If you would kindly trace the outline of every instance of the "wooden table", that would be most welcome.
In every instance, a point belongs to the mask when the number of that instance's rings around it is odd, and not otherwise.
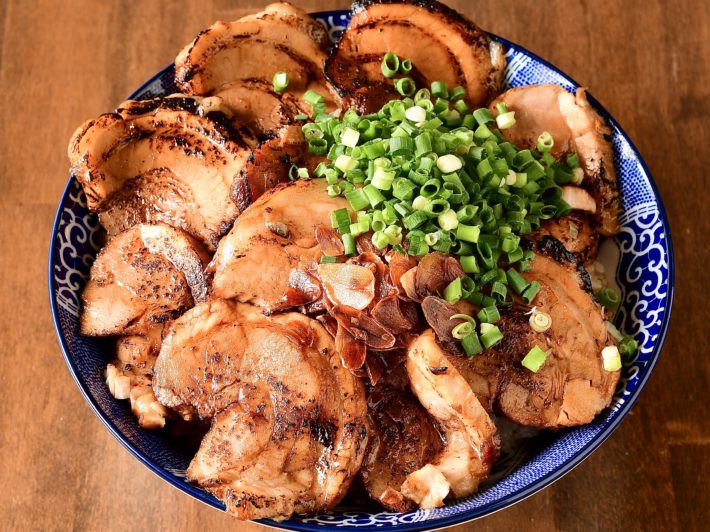
[[[256,10],[266,2],[216,0],[156,2],[5,0],[0,2],[0,171],[1,184],[0,278],[3,286],[0,313],[0,529],[6,530],[178,530],[259,529],[258,525],[242,524],[193,500],[158,479],[122,449],[85,405],[63,362],[51,322],[46,285],[47,251],[54,212],[67,178],[66,144],[75,127],[87,118],[112,108],[155,72],[173,60],[178,50],[215,19],[233,19]],[[708,319],[706,293],[709,287],[708,157],[710,138],[710,4],[702,1],[594,1],[521,2],[480,0],[474,3],[450,2],[483,27],[519,43],[547,59],[587,87],[623,125],[645,157],[664,200],[671,221],[677,263],[675,311],[663,356],[641,399],[616,433],[585,463],[551,487],[513,507],[461,528],[484,530],[530,529],[534,530],[707,529],[710,516],[710,437]],[[300,5],[313,10],[346,7],[346,2],[302,0]]]

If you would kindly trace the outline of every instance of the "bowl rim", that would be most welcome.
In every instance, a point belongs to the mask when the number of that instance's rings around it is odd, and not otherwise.
[[[587,99],[609,124],[616,128],[635,154],[648,179],[657,207],[667,250],[667,301],[660,324],[657,338],[639,381],[611,421],[569,460],[506,498],[443,518],[381,526],[369,525],[356,527],[363,530],[390,528],[405,531],[441,529],[471,521],[491,514],[513,505],[531,496],[552,484],[574,469],[598,449],[618,427],[637,401],[655,368],[665,342],[672,312],[675,283],[675,260],[669,220],[662,200],[652,175],[639,151],[627,133],[593,95],[587,92]],[[49,247],[48,276],[48,287],[53,326],[66,364],[78,389],[94,413],[113,436],[130,454],[164,481],[208,506],[224,511],[207,492],[179,480],[176,476],[155,463],[136,448],[132,444],[103,410],[89,392],[87,384],[71,356],[59,319],[58,308],[54,286],[55,245],[64,205],[71,191],[73,177],[70,176],[59,203],[53,224]],[[512,47],[555,72],[575,87],[581,86],[575,80],[538,55],[515,43],[489,32],[490,37],[501,43],[507,48]],[[263,519],[255,522],[274,528],[300,531],[327,530],[333,528],[327,524],[314,524],[291,521],[278,522]],[[138,87],[128,98],[132,98],[174,67],[172,62]],[[339,16],[349,14],[349,10],[330,10],[310,13],[317,17]]]

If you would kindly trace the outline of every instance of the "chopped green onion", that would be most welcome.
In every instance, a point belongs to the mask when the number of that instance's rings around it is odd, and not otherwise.
[[[345,193],[345,197],[349,203],[352,210],[357,211],[362,210],[370,206],[370,202],[366,193],[363,189],[359,188],[355,188],[350,191]]]
[[[522,295],[525,290],[529,285],[527,281],[514,269],[510,268],[506,273],[507,279],[514,292],[519,295]]]
[[[461,278],[457,278],[447,285],[447,286],[444,290],[444,298],[448,303],[453,304],[457,303],[461,299],[462,295],[462,285]]]
[[[436,162],[437,167],[442,173],[447,174],[451,173],[456,172],[462,168],[462,163],[460,159],[455,155],[451,154],[447,154],[438,158]]]
[[[363,187],[363,189],[369,201],[372,208],[375,208],[385,201],[385,197],[377,188],[370,184]]]
[[[543,133],[539,135],[537,142],[537,148],[539,152],[545,153],[549,153],[554,146],[554,139],[548,131],[544,131]]]
[[[378,249],[383,249],[389,245],[389,238],[385,235],[384,231],[376,231],[373,235],[371,240],[374,246]]]
[[[551,350],[546,352],[536,345],[526,355],[521,362],[522,366],[523,366],[534,373],[537,373],[542,367],[551,351]]]
[[[402,227],[395,225],[390,225],[384,229],[384,233],[387,237],[390,245],[401,244],[402,240]]]
[[[390,52],[384,55],[381,65],[381,69],[382,73],[386,78],[390,78],[394,77],[397,73],[399,69],[400,65],[400,61],[397,55]]]
[[[409,241],[408,254],[414,256],[421,256],[426,255],[429,251],[429,246],[424,242],[422,238],[410,238]]]
[[[405,112],[405,117],[412,122],[417,123],[424,122],[426,119],[426,110],[418,105],[413,106],[408,108]]]
[[[485,348],[489,348],[496,344],[503,338],[503,334],[497,326],[487,323],[481,323],[481,333],[480,339],[482,343]]]
[[[551,327],[552,323],[552,319],[550,315],[544,312],[540,311],[534,310],[530,316],[529,322],[532,329],[536,332],[541,333],[547,331]]]
[[[608,332],[617,342],[621,342],[624,337],[622,334],[614,324],[609,321],[605,321],[605,324],[607,328]]]
[[[380,190],[390,190],[394,180],[395,172],[393,171],[387,170],[382,167],[375,168],[376,169],[371,182],[371,185]]]
[[[358,236],[365,233],[369,231],[370,227],[368,222],[362,222],[358,221],[350,224],[350,233],[354,236]]]
[[[408,59],[401,60],[399,70],[404,74],[408,73],[412,70],[413,66],[411,60],[407,58]]]
[[[312,106],[323,103],[325,99],[320,94],[313,90],[309,89],[303,96],[303,100],[307,103]]]
[[[611,345],[603,348],[601,353],[603,365],[604,370],[608,372],[614,372],[620,370],[622,366],[621,358],[619,350],[617,346]]]
[[[371,229],[376,232],[384,231],[387,225],[383,217],[382,211],[375,211],[373,214],[371,224]]]
[[[619,293],[615,290],[611,288],[605,287],[598,291],[596,295],[598,300],[603,307],[613,312],[619,307],[620,302],[620,298]]]
[[[541,287],[540,283],[537,281],[532,281],[524,291],[521,295],[521,297],[525,303],[529,305],[533,301],[537,295]]]
[[[351,221],[349,212],[346,208],[342,208],[331,212],[331,227],[339,230],[340,233],[344,234],[349,232],[350,225]]]
[[[282,71],[279,71],[274,74],[272,82],[273,84],[273,88],[275,92],[280,93],[284,91],[288,85],[289,81],[287,73]]]
[[[477,316],[479,320],[483,323],[494,323],[500,319],[500,314],[498,308],[494,305],[484,307],[478,312]]]
[[[453,209],[450,209],[445,212],[439,215],[437,219],[438,224],[443,230],[448,231],[452,231],[458,227],[459,223],[456,213]]]
[[[471,255],[465,255],[460,257],[460,263],[462,268],[465,273],[472,273],[476,274],[480,272],[480,269],[477,262],[475,256]]]
[[[473,317],[467,314],[459,313],[451,316],[450,316],[449,320],[460,319],[464,320],[470,323],[475,325],[475,321]]]
[[[453,337],[459,340],[463,340],[467,336],[475,332],[474,327],[470,322],[464,322],[457,325],[452,329],[451,333]]]
[[[439,98],[444,98],[445,100],[449,96],[447,84],[441,81],[434,81],[431,85],[431,94]]]
[[[342,235],[342,241],[344,245],[345,255],[350,256],[355,255],[357,251],[356,252],[355,237],[351,234],[347,233]]]
[[[415,210],[410,214],[404,217],[402,221],[404,226],[409,230],[415,229],[427,221],[429,218],[428,214],[424,211],[419,210]]]
[[[467,356],[470,357],[480,353],[483,349],[481,342],[478,336],[475,332],[471,332],[461,340],[461,344]]]
[[[457,239],[473,243],[477,243],[479,239],[481,227],[477,226],[471,226],[462,224],[458,224],[456,231],[456,235]]]
[[[415,93],[416,89],[416,85],[412,79],[408,77],[404,77],[396,80],[394,85],[395,89],[400,95],[405,96],[411,96]]]
[[[323,139],[313,139],[308,141],[308,152],[312,154],[320,155],[324,155],[327,153],[328,145],[327,140]]]
[[[514,126],[516,122],[515,115],[515,111],[512,111],[500,114],[496,117],[496,123],[499,129],[507,129]]]
[[[359,162],[350,156],[344,154],[338,156],[334,163],[335,167],[345,173],[355,168]]]
[[[630,360],[634,356],[637,351],[639,347],[638,343],[633,337],[629,336],[624,336],[619,342],[618,348],[620,353],[624,360]]]
[[[341,143],[346,146],[351,147],[351,148],[357,146],[360,136],[360,132],[354,129],[350,128],[346,128],[341,137]]]
[[[449,98],[451,101],[455,101],[459,100],[465,96],[466,92],[465,88],[461,86],[456,86],[451,92]]]

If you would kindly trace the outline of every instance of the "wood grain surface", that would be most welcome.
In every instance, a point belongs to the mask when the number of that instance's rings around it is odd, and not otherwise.
[[[143,467],[116,442],[89,410],[64,365],[51,322],[46,283],[47,253],[54,213],[67,178],[66,143],[81,121],[112,108],[166,63],[200,30],[218,19],[232,19],[258,10],[265,2],[228,0],[170,1],[0,0],[0,269],[0,530],[258,530],[260,525],[240,523],[183,495]],[[504,511],[459,528],[474,530],[707,530],[710,522],[710,357],[706,292],[710,286],[708,162],[710,145],[710,3],[700,0],[672,1],[562,0],[550,2],[477,1],[448,2],[482,26],[536,52],[588,87],[625,128],[642,153],[656,181],[670,218],[677,266],[674,314],[663,355],[642,397],[614,435],[588,460],[548,489]],[[301,6],[314,10],[347,7],[347,2],[301,0]]]

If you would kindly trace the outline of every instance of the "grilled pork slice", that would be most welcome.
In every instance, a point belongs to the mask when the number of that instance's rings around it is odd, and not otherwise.
[[[414,67],[410,75],[422,86],[438,80],[446,82],[451,89],[459,85],[465,87],[468,103],[474,107],[486,104],[498,93],[505,63],[502,47],[470,21],[441,3],[430,0],[387,1],[383,0],[358,0],[353,5],[353,16],[337,47],[326,62],[325,70],[328,78],[345,101],[364,112],[375,112],[387,100],[398,97],[390,81],[385,79],[381,71],[381,61],[386,53],[393,52],[402,59],[410,58]]]
[[[341,365],[331,337],[319,323],[301,314],[288,313],[266,318],[257,307],[221,300],[214,300],[195,307],[173,323],[164,341],[155,369],[154,393],[164,405],[183,410],[191,407],[203,417],[212,417],[212,424],[188,470],[188,477],[225,502],[228,511],[241,519],[269,518],[284,519],[295,513],[310,513],[328,510],[340,500],[360,466],[367,441],[366,405],[362,383]]]
[[[160,350],[163,326],[159,325],[150,329],[144,334],[121,337],[116,341],[116,359],[111,363],[107,365],[106,376],[106,381],[110,391],[116,399],[130,399],[132,411],[137,418],[140,426],[146,429],[156,429],[164,427],[168,413],[167,409],[157,401],[152,390],[152,380],[154,364]]]
[[[313,19],[304,11],[290,4],[283,2],[268,5],[262,12],[242,18],[233,22],[217,22],[199,34],[194,41],[182,50],[175,60],[175,82],[186,93],[205,96],[214,94],[227,84],[240,80],[260,80],[271,85],[275,72],[285,71],[289,80],[287,92],[298,97],[311,88],[326,98],[332,100],[328,84],[323,76],[323,66],[329,41],[327,33],[323,25]]]
[[[316,239],[316,229],[320,226],[330,227],[330,215],[333,210],[349,207],[347,201],[341,197],[332,198],[327,195],[325,179],[297,181],[272,188],[240,215],[231,231],[221,242],[210,266],[210,271],[214,273],[212,292],[214,296],[257,305],[268,311],[272,311],[279,307],[289,288],[289,279],[292,269],[314,270],[322,254],[321,248]]]
[[[231,190],[231,196],[240,213],[263,194],[267,190],[279,184],[290,181],[290,171],[292,166],[305,167],[312,172],[319,163],[326,158],[308,153],[308,146],[300,125],[289,125],[281,128],[277,137],[265,141],[255,148],[246,165],[234,181]]]
[[[585,90],[580,88],[575,95],[556,85],[548,84],[513,88],[500,95],[490,105],[491,111],[496,114],[496,104],[505,102],[509,111],[515,111],[516,124],[502,132],[506,139],[519,147],[531,148],[536,146],[539,135],[546,130],[554,137],[554,145],[551,152],[557,158],[570,153],[578,154],[584,175],[581,187],[590,193],[595,200],[600,232],[606,236],[617,234],[620,230],[618,217],[622,206],[613,161],[612,147],[607,138],[611,130],[588,103]]]
[[[559,241],[572,256],[577,263],[587,265],[593,262],[597,257],[600,237],[597,228],[597,221],[593,215],[579,211],[573,211],[568,215],[561,218],[556,218],[543,221],[540,228],[533,234],[527,237],[531,240],[536,241],[547,235]]]
[[[481,401],[489,410],[496,409],[513,421],[522,425],[540,428],[556,428],[586,424],[592,421],[593,417],[610,404],[620,373],[604,371],[601,352],[603,348],[613,344],[604,322],[603,310],[587,291],[590,279],[579,271],[559,243],[552,245],[553,239],[548,237],[541,240],[531,271],[522,275],[529,281],[539,281],[541,289],[535,301],[535,311],[548,313],[553,323],[546,332],[535,332],[530,325],[530,308],[515,306],[502,312],[498,326],[505,336],[500,343],[471,358],[456,356],[448,357],[468,381]],[[536,374],[521,365],[522,358],[536,345],[549,353],[543,366]],[[561,263],[544,253],[552,254],[555,247]]]
[[[161,221],[184,230],[203,242],[208,249],[214,250],[221,236],[227,232],[237,214],[236,207],[229,197],[229,191],[235,176],[242,170],[250,154],[249,145],[255,144],[246,131],[233,130],[220,112],[208,112],[206,117],[200,105],[201,99],[185,97],[171,97],[140,102],[125,102],[116,113],[105,114],[88,121],[76,131],[70,143],[69,150],[73,174],[83,186],[90,210],[98,213],[101,222],[111,237],[138,223]]]
[[[402,389],[383,382],[374,387],[368,394],[368,417],[370,429],[370,436],[361,473],[364,484],[370,496],[391,511],[402,512],[413,509],[415,505],[401,493],[400,489],[408,475],[420,469],[430,462],[442,447],[442,441],[437,428],[417,399],[407,388]]]
[[[258,79],[241,79],[221,86],[212,92],[213,96],[219,98],[220,103],[230,110],[230,120],[234,127],[245,126],[255,133],[260,140],[265,140],[276,135],[281,128],[293,122],[296,115],[309,112],[310,108],[292,93],[286,92],[279,94],[274,91],[272,82]]]
[[[436,342],[433,331],[429,329],[423,333],[409,346],[406,366],[412,390],[424,407],[438,423],[445,437],[445,445],[429,464],[409,475],[401,487],[402,493],[423,508],[442,507],[444,498],[451,492],[457,497],[463,497],[475,492],[481,482],[487,478],[492,464],[498,453],[498,444],[495,425],[465,380],[452,364]]]
[[[98,255],[91,269],[90,278],[82,294],[83,307],[80,319],[80,330],[82,334],[96,336],[141,334],[162,323],[175,318],[195,303],[205,299],[208,283],[204,273],[210,257],[198,242],[182,231],[161,223],[137,225],[110,239]]]

